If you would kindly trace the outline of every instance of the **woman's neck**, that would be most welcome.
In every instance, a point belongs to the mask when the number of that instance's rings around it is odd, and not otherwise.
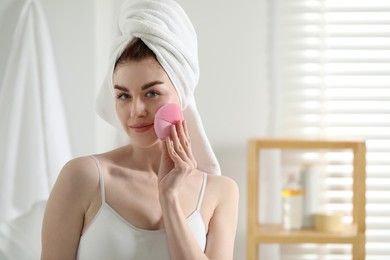
[[[162,142],[158,142],[149,147],[142,147],[132,144],[129,145],[129,155],[131,159],[130,161],[132,165],[130,166],[140,170],[157,174],[159,169],[161,157],[161,148]]]

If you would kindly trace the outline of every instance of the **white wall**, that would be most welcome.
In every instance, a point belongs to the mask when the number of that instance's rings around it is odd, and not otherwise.
[[[264,135],[266,131],[265,117],[268,112],[263,109],[267,99],[265,87],[265,15],[264,0],[247,0],[243,1],[233,0],[178,0],[192,20],[198,34],[200,66],[201,70],[200,83],[196,91],[197,102],[207,133],[220,161],[223,174],[231,177],[237,181],[240,191],[239,223],[235,251],[235,259],[245,259],[246,199],[246,142],[249,137],[257,135]],[[100,120],[97,120],[99,129],[95,128],[94,98],[97,84],[100,83],[106,65],[97,65],[95,62],[104,63],[110,43],[105,42],[112,32],[109,26],[104,26],[106,22],[112,23],[113,19],[112,12],[118,9],[120,0],[110,2],[99,0],[69,0],[65,1],[55,0],[41,0],[47,16],[52,37],[69,128],[73,151],[75,156],[93,153],[96,149],[105,146],[98,143],[94,135],[98,132],[98,140],[106,132]],[[10,38],[22,0],[2,0],[0,4],[0,33],[1,37],[0,48],[0,79],[3,73],[4,59],[9,49]]]

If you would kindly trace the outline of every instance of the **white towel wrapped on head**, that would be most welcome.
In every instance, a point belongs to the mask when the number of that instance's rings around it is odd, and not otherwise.
[[[206,135],[197,109],[194,97],[194,89],[198,83],[199,77],[198,55],[197,48],[197,37],[193,25],[184,11],[174,0],[132,0],[125,1],[120,10],[119,21],[119,26],[121,34],[115,42],[107,75],[97,99],[97,112],[102,118],[111,124],[121,129],[122,127],[116,115],[112,78],[115,62],[121,55],[124,50],[134,37],[140,38],[155,54],[159,62],[166,72],[176,89],[179,95],[185,119],[187,122],[192,145],[192,149],[199,169],[209,173],[220,174],[220,168],[218,162]]]

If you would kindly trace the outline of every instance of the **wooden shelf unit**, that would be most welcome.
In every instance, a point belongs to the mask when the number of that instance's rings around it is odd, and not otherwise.
[[[247,205],[247,260],[257,260],[259,255],[258,244],[267,243],[283,244],[284,243],[317,243],[321,244],[330,243],[343,243],[352,245],[352,254],[353,260],[365,260],[365,229],[366,231],[365,218],[366,214],[365,209],[366,199],[365,195],[366,191],[366,150],[365,141],[359,140],[326,140],[292,139],[283,139],[253,138],[248,141],[247,163],[248,167],[247,186],[248,190]],[[264,149],[295,149],[306,150],[310,149],[317,150],[321,149],[334,150],[340,149],[345,150],[351,150],[353,154],[353,181],[352,190],[353,194],[352,203],[352,224],[345,226],[343,231],[339,233],[328,233],[307,229],[289,231],[283,229],[281,225],[259,224],[259,177],[260,151]]]

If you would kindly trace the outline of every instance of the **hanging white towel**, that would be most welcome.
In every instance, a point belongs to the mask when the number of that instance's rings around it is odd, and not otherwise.
[[[65,119],[49,33],[43,10],[38,0],[27,0],[22,10],[15,31],[10,54],[0,91],[0,226],[4,227],[29,214],[37,203],[46,201],[59,172],[64,163],[71,158],[71,152]],[[35,215],[36,225],[41,225],[42,219]],[[18,226],[13,225],[13,229],[17,230]]]

